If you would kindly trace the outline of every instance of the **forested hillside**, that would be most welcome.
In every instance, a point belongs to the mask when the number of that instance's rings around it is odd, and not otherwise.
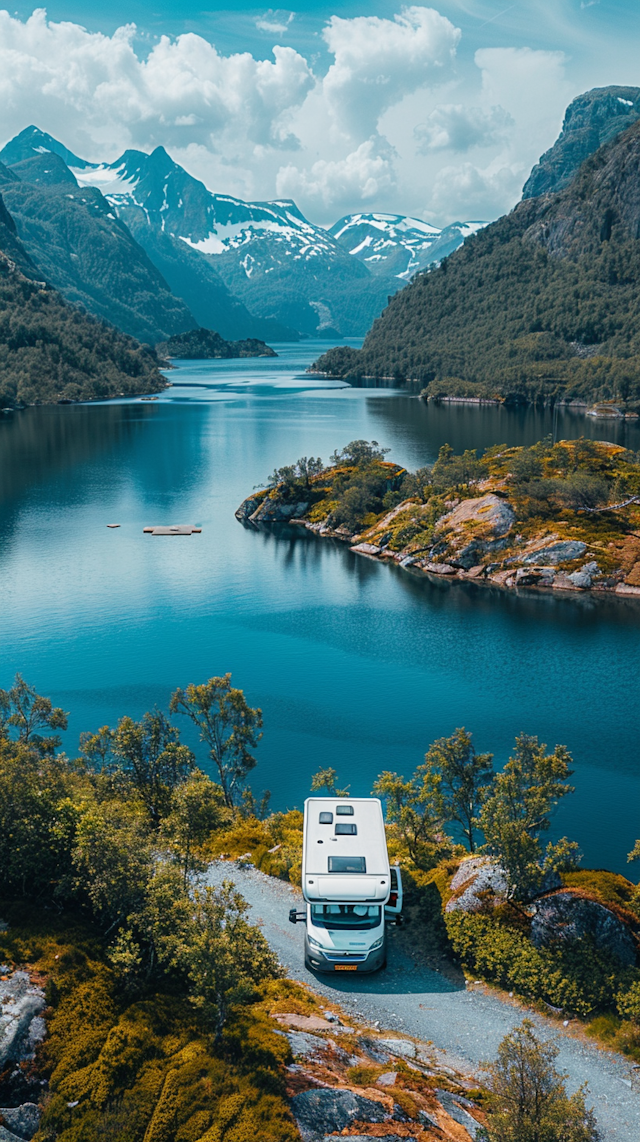
[[[149,344],[194,327],[196,320],[180,297],[173,295],[166,281],[124,224],[116,218],[108,202],[97,188],[81,188],[59,155],[47,153],[24,160],[9,168],[0,162],[0,184],[6,205],[15,221],[20,239],[43,275],[66,299],[141,341]]]
[[[520,203],[513,212],[470,238],[436,270],[421,275],[391,301],[366,338],[362,351],[338,350],[318,360],[316,369],[345,377],[375,376],[422,382],[430,397],[447,394],[521,400],[554,399],[611,399],[629,402],[632,407],[640,402],[640,124],[635,124],[589,158],[566,190]]]
[[[161,391],[167,384],[158,368],[155,353],[140,346],[136,341],[68,304],[57,291],[38,278],[38,271],[19,241],[13,220],[0,197],[0,407],[12,407],[29,404],[96,399]]]

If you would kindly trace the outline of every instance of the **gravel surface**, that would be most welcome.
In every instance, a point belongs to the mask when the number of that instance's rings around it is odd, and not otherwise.
[[[368,1023],[380,1022],[380,1028],[403,1032],[430,1043],[441,1052],[440,1062],[471,1073],[481,1061],[494,1059],[501,1038],[523,1019],[523,1008],[502,1000],[483,986],[469,985],[463,989],[433,970],[416,964],[400,947],[397,932],[390,928],[388,969],[372,975],[315,975],[305,969],[303,958],[303,926],[288,923],[288,909],[303,906],[299,890],[249,867],[229,862],[217,862],[210,866],[207,882],[218,886],[224,879],[232,880],[251,906],[251,919],[258,924],[291,978],[308,984],[317,992],[344,1006],[351,1015],[361,1015]],[[541,1038],[555,1037],[560,1050],[557,1067],[568,1074],[567,1086],[571,1092],[584,1082],[589,1083],[588,1103],[594,1107],[602,1137],[607,1142],[637,1142],[640,1137],[640,1090],[632,1087],[632,1065],[622,1057],[600,1049],[564,1032],[560,1024],[530,1013]]]

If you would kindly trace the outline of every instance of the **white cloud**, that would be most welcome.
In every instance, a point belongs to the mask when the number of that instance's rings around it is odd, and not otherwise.
[[[301,170],[292,165],[282,167],[278,173],[276,183],[278,197],[293,198],[307,208],[325,208],[337,213],[348,211],[354,202],[367,203],[372,202],[395,187],[395,176],[392,151],[378,137],[366,141],[341,160],[319,160],[312,165],[309,171]]]
[[[502,156],[484,169],[467,161],[457,166],[446,166],[439,171],[434,180],[430,201],[430,213],[437,218],[446,217],[448,221],[473,219],[478,220],[490,220],[497,215],[508,211],[518,199],[525,172],[522,164],[504,162],[506,157]]]
[[[431,150],[449,149],[462,152],[479,146],[483,147],[492,146],[503,141],[511,128],[515,126],[515,122],[511,115],[498,105],[486,108],[459,104],[444,104],[437,107],[431,112],[426,121],[415,128],[414,133],[420,145],[419,150],[423,153],[427,153]]]
[[[212,135],[228,133],[245,138],[250,144],[277,144],[287,133],[281,118],[302,104],[314,81],[306,60],[291,47],[273,47],[273,60],[256,60],[248,51],[224,57],[202,37],[188,33],[173,40],[163,35],[144,61],[137,58],[133,46],[136,30],[133,24],[117,30],[112,37],[88,32],[75,24],[47,22],[45,11],[39,9],[24,23],[0,11],[0,96],[6,128],[19,130],[32,121],[55,134],[64,134],[68,144],[92,134],[149,148],[158,143],[173,146],[210,142]]]
[[[279,9],[275,10],[269,9],[264,15],[256,19],[255,24],[257,29],[272,35],[285,35],[289,28],[296,14]]]
[[[382,113],[408,93],[426,85],[440,83],[448,78],[461,33],[450,21],[431,8],[413,6],[404,9],[391,20],[366,16],[349,19],[332,16],[322,34],[334,59],[322,84],[327,107],[337,124],[354,136],[373,133]]]

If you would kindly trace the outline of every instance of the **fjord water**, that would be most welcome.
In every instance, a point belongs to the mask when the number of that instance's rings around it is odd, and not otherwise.
[[[552,832],[577,838],[589,864],[626,871],[625,858],[640,830],[638,735],[640,602],[505,592],[467,584],[432,581],[351,554],[347,548],[286,526],[269,533],[242,526],[234,519],[234,509],[273,469],[306,454],[325,458],[353,438],[373,438],[392,449],[390,457],[413,468],[431,462],[444,441],[459,449],[499,443],[528,444],[551,432],[558,438],[588,435],[640,448],[640,431],[633,424],[599,423],[572,413],[429,405],[394,389],[353,388],[303,374],[323,346],[306,342],[278,348],[278,359],[183,363],[169,378],[175,383],[159,400],[30,409],[0,419],[0,685],[8,686],[16,669],[72,714],[64,746],[74,752],[80,733],[166,703],[174,687],[226,672],[264,712],[265,730],[252,783],[256,792],[270,788],[273,807],[301,806],[314,771],[331,764],[354,794],[367,794],[376,775],[385,767],[409,775],[432,740],[463,724],[474,733],[477,749],[492,750],[503,765],[518,731],[537,734],[548,744],[566,743],[574,754],[576,792],[558,812]],[[186,538],[156,538],[142,534],[144,525],[198,523],[203,533]],[[207,757],[185,725],[184,734],[207,769]]]

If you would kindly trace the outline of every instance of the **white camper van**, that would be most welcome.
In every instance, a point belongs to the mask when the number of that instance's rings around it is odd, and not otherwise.
[[[289,918],[293,922],[306,922],[305,949],[305,965],[313,971],[374,971],[386,965],[386,920],[399,923],[402,905],[402,885],[399,867],[390,868],[381,803],[378,799],[319,797],[305,801],[302,876],[302,889],[307,908],[301,913],[291,910]]]

